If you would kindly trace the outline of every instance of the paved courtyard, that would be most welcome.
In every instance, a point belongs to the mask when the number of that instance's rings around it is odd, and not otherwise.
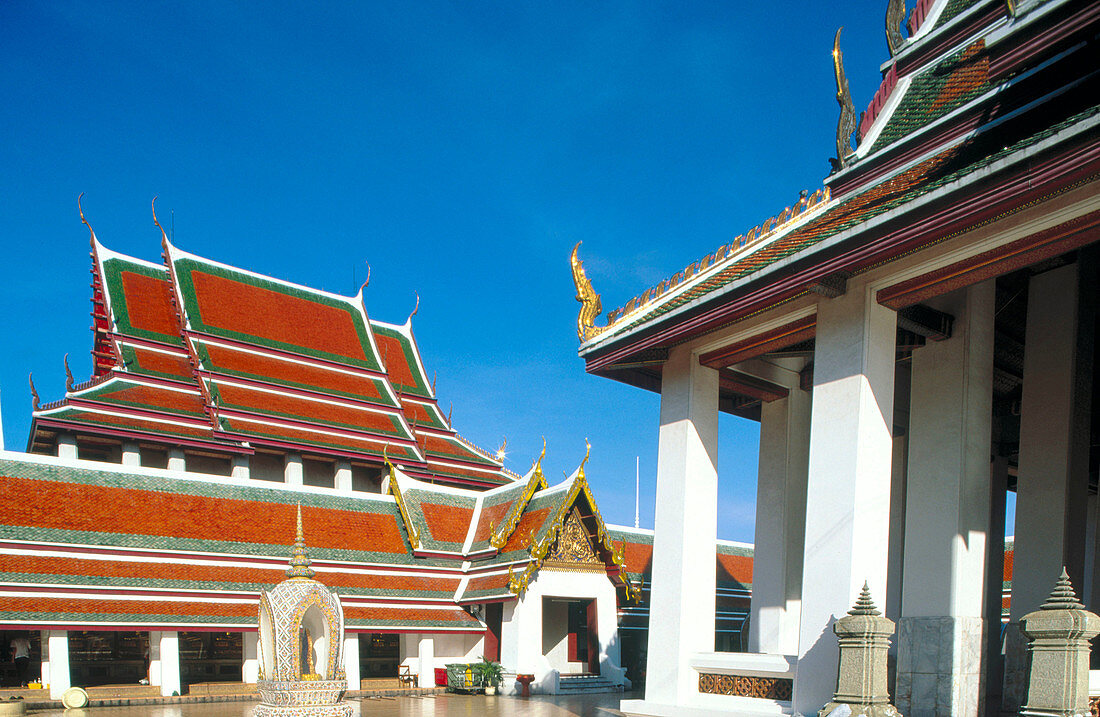
[[[607,717],[621,714],[616,709],[624,694],[603,694],[562,697],[536,696],[527,699],[508,697],[490,697],[446,694],[422,697],[373,698],[349,701],[358,708],[358,715],[383,717]],[[100,708],[77,710],[36,711],[29,713],[41,717],[248,717],[257,702],[224,702],[186,705],[154,705],[137,707]]]

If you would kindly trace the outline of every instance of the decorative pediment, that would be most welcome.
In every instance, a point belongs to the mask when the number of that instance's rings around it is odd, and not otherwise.
[[[569,514],[544,562],[544,566],[562,569],[593,570],[603,571],[605,567],[604,562],[597,553],[575,507]]]

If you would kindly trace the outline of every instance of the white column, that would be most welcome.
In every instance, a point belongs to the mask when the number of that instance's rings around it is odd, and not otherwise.
[[[175,693],[181,695],[181,676],[179,650],[179,640],[177,632],[161,632],[160,637],[161,677],[161,696],[171,696]]]
[[[716,578],[715,559],[717,532],[717,441],[718,371],[699,365],[698,356],[685,346],[673,348],[663,368],[656,495],[654,550],[652,564],[651,618],[648,637],[646,702],[675,705],[682,704],[698,693],[696,674],[688,662],[691,654],[714,651]]]
[[[1087,502],[1088,443],[1088,414],[1079,417],[1081,407],[1088,408],[1088,391],[1083,395],[1077,380],[1080,372],[1079,339],[1089,323],[1079,316],[1077,265],[1069,265],[1033,277],[1029,285],[1020,434],[1012,609],[1013,622],[1042,604],[1062,566],[1066,565],[1075,584],[1080,584],[1083,576],[1083,532]]]
[[[355,633],[345,632],[343,650],[344,668],[348,685],[347,690],[358,690],[361,688],[359,633]]]
[[[794,711],[813,714],[831,700],[836,684],[839,646],[830,626],[853,606],[865,580],[881,609],[886,598],[891,477],[896,313],[876,303],[873,291],[856,285],[841,297],[820,302],[817,321],[802,590],[799,653],[793,699]]]
[[[285,458],[284,477],[284,482],[289,485],[302,486],[304,482],[304,469],[301,456],[297,454],[287,454]]]
[[[49,631],[48,642],[49,664],[49,692],[51,699],[60,699],[63,693],[72,686],[71,682],[69,662],[69,652],[67,631]]]
[[[168,452],[167,470],[171,470],[184,472],[186,469],[186,462],[184,450],[172,448]]]
[[[334,485],[336,490],[347,492],[352,492],[352,469],[349,461],[338,460],[336,463],[335,472]]]
[[[418,657],[419,663],[418,686],[422,688],[429,688],[434,686],[434,639],[431,635],[421,634],[418,640]]]
[[[810,427],[810,394],[795,387],[789,389],[789,397],[761,404],[760,443],[749,642],[749,652],[792,655],[798,652],[799,613],[801,595],[803,534],[806,508],[806,482]]]
[[[162,682],[161,675],[161,637],[162,633],[159,631],[151,631],[148,633],[149,645],[149,680],[151,686],[160,686]]]
[[[981,702],[985,571],[990,514],[989,499],[995,285],[992,280],[961,290],[931,305],[956,317],[951,339],[931,342],[914,352],[912,359],[902,612],[898,627],[898,664],[896,704],[901,714],[978,717]]]
[[[1001,632],[1003,607],[1006,511],[1009,461],[1006,457],[996,456],[990,464],[990,529],[987,550],[986,573],[986,603],[985,698],[986,713],[994,713],[1000,708],[1003,682],[1003,665]]]
[[[242,632],[242,655],[243,659],[242,670],[242,682],[252,684],[258,681],[260,668],[258,650],[258,631]]]
[[[132,442],[123,442],[121,452],[121,464],[127,466],[141,466],[140,454],[140,450],[137,444]]]
[[[1063,565],[1075,585],[1082,585],[1087,497],[1092,357],[1091,283],[1082,286],[1078,264],[1071,264],[1032,277],[1029,281],[1020,428],[1011,619],[1006,637],[1004,707],[1014,711],[1021,704],[1025,682],[1026,643],[1018,628],[1020,617],[1042,605]]]
[[[250,476],[249,456],[245,455],[235,455],[232,459],[232,465],[231,476],[235,478],[247,480]]]
[[[76,459],[78,455],[77,445],[75,437],[71,434],[65,433],[58,434],[57,445],[59,458]]]

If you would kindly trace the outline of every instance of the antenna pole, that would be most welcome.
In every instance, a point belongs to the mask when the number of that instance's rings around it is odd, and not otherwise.
[[[640,457],[636,455],[636,486],[634,528],[639,528],[640,521],[639,518],[640,474]]]

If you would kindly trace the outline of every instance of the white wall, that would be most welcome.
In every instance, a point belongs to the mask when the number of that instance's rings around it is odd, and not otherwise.
[[[620,648],[617,632],[617,608],[615,588],[605,573],[570,572],[542,569],[519,602],[504,605],[501,638],[501,661],[506,672],[536,675],[531,691],[539,693],[552,693],[557,691],[557,678],[559,673],[543,653],[544,597],[588,598],[597,600],[597,635],[600,648],[600,674],[615,683],[622,683],[625,675],[621,667]]]

